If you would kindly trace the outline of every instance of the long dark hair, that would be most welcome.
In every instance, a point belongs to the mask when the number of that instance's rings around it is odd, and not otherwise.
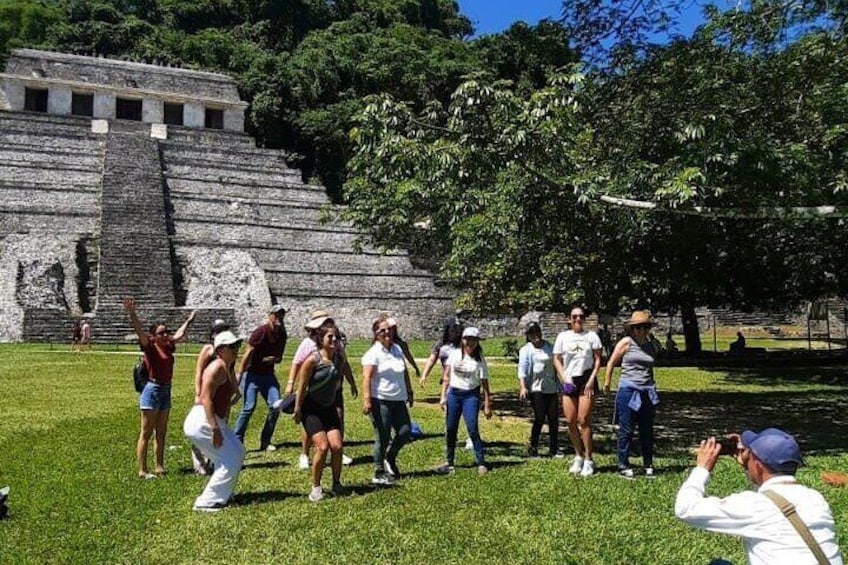
[[[455,347],[461,347],[461,335],[463,330],[463,326],[455,321],[451,321],[450,323],[446,323],[443,328],[443,332],[441,341],[443,345],[450,343]],[[451,332],[454,332],[455,339],[451,339]]]
[[[472,352],[471,357],[475,359],[478,363],[482,361],[483,353],[483,348],[478,337],[476,349]],[[460,349],[462,353],[462,357],[466,356],[465,352],[464,345],[460,343]]]

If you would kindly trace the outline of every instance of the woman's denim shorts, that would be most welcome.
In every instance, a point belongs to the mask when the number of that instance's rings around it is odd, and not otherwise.
[[[140,401],[139,405],[141,410],[153,410],[155,411],[170,410],[171,406],[171,388],[170,384],[166,385],[162,385],[151,382],[147,382],[140,395]]]

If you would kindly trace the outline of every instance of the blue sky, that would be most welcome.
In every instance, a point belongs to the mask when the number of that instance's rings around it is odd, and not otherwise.
[[[544,18],[556,19],[561,18],[562,0],[458,0],[462,12],[470,18],[475,27],[476,35],[499,32],[509,27],[512,22],[520,20],[533,24]],[[708,0],[692,0],[689,6],[681,15],[677,31],[682,34],[687,35],[702,21],[701,8]],[[716,0],[720,6],[723,2]]]

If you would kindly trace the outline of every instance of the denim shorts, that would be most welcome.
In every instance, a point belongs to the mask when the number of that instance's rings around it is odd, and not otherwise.
[[[170,410],[171,406],[171,385],[162,385],[151,382],[147,382],[140,395],[140,400],[139,405],[141,410],[152,410],[157,411]]]

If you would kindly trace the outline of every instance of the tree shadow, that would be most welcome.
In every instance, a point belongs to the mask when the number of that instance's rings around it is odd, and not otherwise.
[[[835,366],[823,366],[819,367],[746,367],[742,368],[734,367],[711,367],[702,369],[711,372],[727,372],[722,380],[730,385],[751,384],[763,386],[796,385],[821,385],[838,386],[848,389],[848,368]]]
[[[230,501],[230,506],[248,506],[256,504],[261,504],[282,501],[294,497],[302,497],[303,493],[296,493],[277,490],[240,493],[234,494]]]

